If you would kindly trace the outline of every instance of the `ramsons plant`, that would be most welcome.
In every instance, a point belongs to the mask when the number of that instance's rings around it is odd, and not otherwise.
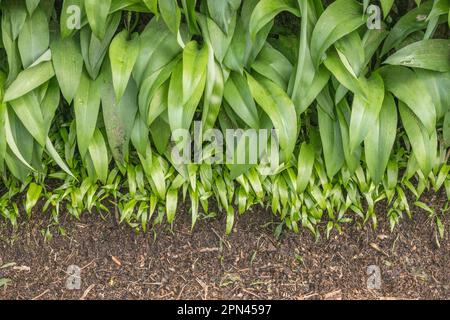
[[[231,231],[236,214],[242,214],[257,204],[270,208],[279,219],[278,233],[284,226],[296,232],[301,225],[317,235],[324,221],[326,235],[350,221],[377,223],[375,204],[386,200],[389,210],[386,214],[393,228],[405,213],[410,215],[412,204],[425,209],[435,221],[441,236],[445,233],[440,217],[449,207],[448,202],[441,212],[436,212],[419,200],[425,190],[444,190],[450,200],[450,55],[449,26],[450,1],[409,1],[303,0],[1,0],[0,97],[0,215],[16,227],[21,214],[29,215],[41,198],[45,202],[40,211],[49,212],[56,224],[62,207],[75,217],[86,211],[106,211],[112,207],[117,208],[120,221],[144,230],[151,224],[174,221],[179,204],[188,201],[193,227],[199,218],[214,215],[209,207],[213,198],[226,217],[226,233]],[[269,148],[255,148],[265,161],[247,163],[219,162],[211,133],[231,130],[276,130],[276,136],[266,135],[263,142],[277,142],[277,166],[269,172],[263,170],[270,161]],[[171,134],[179,129],[195,135],[194,123],[199,123],[203,161],[185,162],[173,161],[175,147],[191,154],[190,143],[181,143]],[[233,155],[248,154],[251,147],[245,133],[224,146]],[[18,202],[20,192],[26,192],[24,203]]]

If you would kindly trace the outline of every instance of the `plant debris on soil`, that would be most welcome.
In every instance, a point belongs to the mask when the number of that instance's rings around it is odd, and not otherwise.
[[[355,225],[348,225],[342,234],[332,233],[329,239],[322,238],[317,240],[307,231],[303,230],[298,234],[284,231],[279,239],[274,238],[274,215],[263,209],[254,210],[238,218],[230,237],[224,234],[224,219],[204,219],[191,231],[190,215],[180,212],[172,230],[165,226],[159,227],[155,232],[137,233],[127,226],[117,224],[112,214],[103,219],[98,215],[85,213],[79,221],[68,218],[60,223],[65,232],[54,232],[52,239],[46,241],[42,231],[48,228],[47,218],[35,212],[31,220],[15,231],[5,224],[0,224],[0,299],[291,299],[450,299],[450,246],[448,230],[450,220],[447,214],[444,219],[446,227],[445,238],[440,240],[438,246],[435,224],[422,212],[415,212],[412,220],[405,218],[392,234],[382,208],[378,210],[380,219],[377,231],[369,225],[359,228]],[[72,265],[81,268],[79,289],[71,290],[66,286]],[[380,289],[368,289],[374,266],[381,271]],[[439,207],[447,200],[433,199],[429,200]]]

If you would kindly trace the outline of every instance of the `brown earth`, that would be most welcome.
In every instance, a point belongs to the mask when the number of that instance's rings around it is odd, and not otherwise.
[[[104,219],[94,214],[85,214],[79,222],[69,218],[61,222],[67,235],[55,233],[52,240],[46,242],[41,232],[48,227],[48,218],[35,212],[30,223],[25,223],[15,232],[4,223],[0,223],[0,279],[9,279],[8,285],[0,286],[0,299],[383,299],[450,299],[450,263],[449,214],[443,219],[446,226],[445,238],[437,246],[435,225],[423,212],[416,211],[413,220],[405,218],[398,229],[391,233],[387,221],[382,217],[385,210],[379,207],[380,226],[375,232],[369,224],[362,228],[352,225],[347,226],[343,234],[332,233],[330,238],[316,241],[307,230],[296,234],[285,231],[278,240],[273,235],[275,217],[265,210],[254,210],[238,219],[230,236],[224,235],[224,219],[201,220],[191,233],[189,216],[181,210],[172,231],[166,226],[150,232],[137,234],[127,226],[119,226],[111,215]],[[78,265],[81,269],[81,290],[66,290],[67,270],[70,265]],[[367,288],[367,268],[373,264],[380,268],[382,281],[380,290]],[[437,209],[442,208],[446,200],[444,194],[431,196],[427,202]]]

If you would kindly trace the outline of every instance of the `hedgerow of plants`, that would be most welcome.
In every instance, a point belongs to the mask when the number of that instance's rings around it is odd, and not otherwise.
[[[276,217],[278,233],[285,227],[296,232],[302,226],[317,235],[323,231],[327,234],[349,222],[377,224],[377,216],[386,215],[392,227],[416,205],[428,212],[443,237],[442,214],[448,211],[450,195],[449,161],[450,133],[450,80],[449,1],[263,0],[1,0],[0,95],[0,215],[14,226],[23,218],[32,214],[48,214],[57,225],[60,213],[67,212],[78,219],[83,212],[107,212],[115,208],[121,222],[144,231],[155,224],[172,223],[184,203],[193,225],[200,219],[226,214],[226,232],[230,233],[236,216],[257,205],[269,208]],[[268,163],[240,164],[209,161],[214,154],[204,155],[201,162],[177,163],[172,157],[178,142],[171,137],[174,130],[183,129],[195,134],[196,123],[200,123],[200,133],[215,129],[224,133],[230,129],[276,129],[280,162],[269,174],[262,169]],[[439,212],[422,202],[421,197],[426,190],[446,196],[447,203]],[[246,153],[250,147],[243,137],[231,153]],[[212,141],[200,135],[200,143],[206,151]],[[377,211],[379,201],[386,210]]]

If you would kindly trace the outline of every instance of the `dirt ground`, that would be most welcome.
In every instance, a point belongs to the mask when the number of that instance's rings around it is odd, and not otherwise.
[[[48,226],[48,219],[35,212],[30,224],[24,223],[16,233],[4,223],[0,223],[0,279],[10,279],[6,285],[0,285],[0,299],[291,299],[450,299],[450,262],[449,215],[445,217],[446,230],[445,239],[440,241],[440,247],[435,243],[436,231],[432,222],[423,212],[416,211],[413,220],[404,219],[399,227],[391,234],[387,221],[382,218],[384,210],[379,208],[380,226],[375,232],[369,225],[359,229],[356,225],[349,225],[341,236],[334,232],[329,240],[323,238],[317,242],[308,231],[298,233],[284,232],[278,241],[273,235],[274,216],[261,208],[238,218],[231,236],[224,236],[224,219],[201,220],[191,233],[189,216],[180,211],[172,231],[166,227],[140,235],[126,226],[119,226],[111,215],[104,219],[94,214],[85,214],[79,222],[69,218],[62,222],[66,235],[55,234],[51,241],[45,241],[42,232]],[[70,274],[69,265],[80,266],[81,289],[70,290],[65,286]],[[381,273],[381,289],[368,289],[368,284],[375,284],[367,269],[378,267]],[[445,195],[432,195],[427,202],[437,209],[444,207]]]

